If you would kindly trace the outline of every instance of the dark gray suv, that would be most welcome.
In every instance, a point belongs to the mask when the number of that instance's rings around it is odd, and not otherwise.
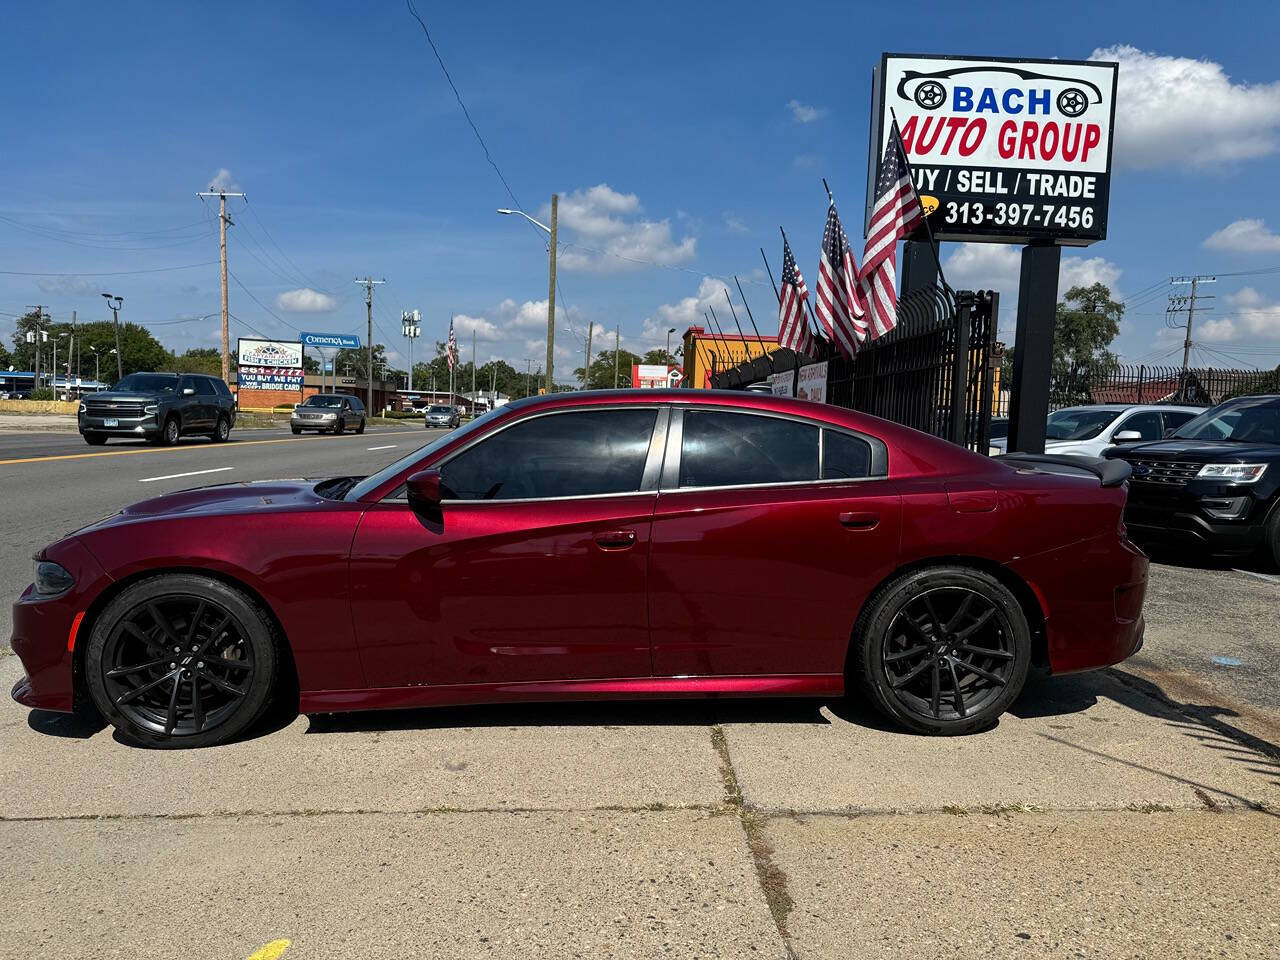
[[[194,435],[208,436],[219,442],[227,440],[236,418],[235,402],[226,384],[219,378],[199,374],[145,373],[128,374],[108,391],[85,395],[79,406],[78,423],[80,433],[89,445],[102,445],[110,437],[142,439],[165,445],[175,444],[181,436]]]

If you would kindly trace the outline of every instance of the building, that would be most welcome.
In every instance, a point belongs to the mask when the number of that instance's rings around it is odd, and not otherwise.
[[[685,377],[682,386],[697,389],[710,389],[712,375],[737,366],[741,362],[775,351],[779,347],[776,337],[746,337],[738,335],[709,334],[702,326],[692,325],[683,336],[683,353]]]

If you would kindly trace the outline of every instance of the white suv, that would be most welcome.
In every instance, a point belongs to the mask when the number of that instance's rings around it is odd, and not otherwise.
[[[1115,445],[1162,439],[1169,432],[1206,410],[1204,406],[1168,405],[1136,405],[1104,404],[1100,405],[1070,407],[1054,411],[1047,417],[1045,453],[1099,456],[1104,449]],[[1007,452],[1007,437],[990,440],[991,452],[1001,454]]]

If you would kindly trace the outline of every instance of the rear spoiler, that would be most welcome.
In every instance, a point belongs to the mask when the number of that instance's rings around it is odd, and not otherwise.
[[[1015,452],[992,458],[997,461],[1018,469],[1032,469],[1047,473],[1072,476],[1095,476],[1103,487],[1119,486],[1130,477],[1132,470],[1131,465],[1123,460],[1074,455],[1059,455],[1020,453]]]

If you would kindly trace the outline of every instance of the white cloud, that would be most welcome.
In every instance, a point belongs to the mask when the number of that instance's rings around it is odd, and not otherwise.
[[[1203,243],[1206,248],[1235,253],[1273,253],[1280,252],[1280,236],[1268,229],[1262,219],[1239,219],[1212,233]]]
[[[724,223],[726,227],[730,232],[739,233],[748,233],[749,229],[744,221],[737,215],[731,211],[726,211],[723,216]]]
[[[566,269],[608,271],[634,269],[648,264],[673,265],[693,260],[696,250],[696,237],[674,238],[670,219],[652,220],[642,218],[642,208],[636,194],[623,194],[602,183],[594,186],[566,193],[559,203],[559,225],[577,236],[571,239],[560,236],[561,248],[558,254],[558,265]]]
[[[502,339],[502,335],[498,327],[491,321],[482,317],[475,317],[464,314],[458,314],[453,318],[455,334],[461,344],[464,338],[474,333],[476,338],[481,341],[490,342]]]
[[[1117,165],[1139,168],[1171,167],[1205,167],[1272,154],[1280,147],[1280,82],[1268,84],[1233,83],[1221,65],[1212,61],[1153,54],[1124,44],[1095,50],[1090,59],[1119,61],[1114,157]]]
[[[823,161],[824,157],[814,154],[800,154],[793,157],[793,166],[799,169],[813,169],[818,167]]]
[[[696,295],[683,298],[675,303],[660,305],[655,311],[655,316],[645,318],[640,337],[646,343],[665,344],[667,331],[671,327],[677,328],[672,338],[679,338],[690,325],[697,325],[705,328],[709,325],[703,314],[710,308],[714,308],[722,326],[727,322],[732,324],[725,297],[728,286],[722,281],[709,276],[702,278]]]
[[[209,184],[209,191],[213,192],[226,191],[239,191],[239,185],[235,182],[231,173],[227,168],[219,168],[214,175]]]
[[[53,278],[41,278],[37,280],[37,287],[41,292],[61,294],[75,296],[85,296],[99,292],[102,286],[82,277],[65,276]]]
[[[814,122],[826,114],[827,109],[802,103],[792,98],[787,104],[794,122],[805,124]]]
[[[277,308],[287,312],[314,313],[332,312],[337,308],[337,302],[335,298],[327,294],[308,288],[302,288],[283,292],[277,296],[275,301]]]
[[[1237,292],[1227,296],[1225,300],[1229,310],[1218,316],[1209,313],[1204,320],[1197,319],[1193,336],[1197,341],[1224,343],[1241,340],[1254,341],[1280,341],[1280,301],[1270,300],[1252,287],[1245,287]]]

